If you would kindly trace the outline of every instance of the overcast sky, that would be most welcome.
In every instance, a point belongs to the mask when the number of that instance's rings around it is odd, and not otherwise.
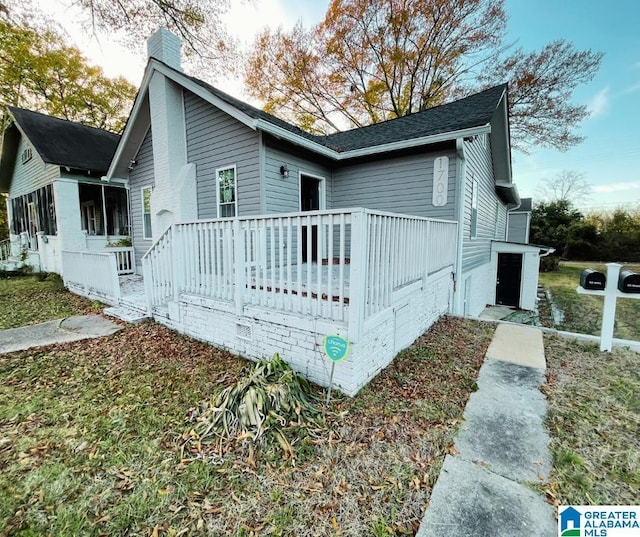
[[[557,176],[563,169],[583,173],[595,192],[583,208],[600,207],[613,208],[618,205],[631,203],[640,207],[640,75],[640,3],[635,0],[612,0],[607,3],[595,0],[505,0],[509,17],[508,40],[532,51],[555,39],[569,39],[580,49],[588,48],[605,53],[601,69],[593,82],[578,89],[575,94],[576,102],[590,106],[591,117],[583,123],[579,132],[587,138],[584,143],[565,153],[553,150],[534,150],[529,156],[513,151],[513,177],[522,197],[536,197],[537,184],[545,178]],[[266,25],[290,27],[299,19],[309,25],[322,19],[329,0],[252,0],[244,2],[232,1],[233,7],[226,20],[231,34],[247,46],[251,45],[254,34]],[[112,38],[101,36],[98,41],[82,30],[76,22],[79,18],[58,0],[48,0],[41,3],[61,21],[75,43],[92,62],[102,66],[109,76],[122,74],[138,86],[146,62],[143,43],[136,53],[115,45]],[[220,88],[246,100],[240,80],[217,81]]]

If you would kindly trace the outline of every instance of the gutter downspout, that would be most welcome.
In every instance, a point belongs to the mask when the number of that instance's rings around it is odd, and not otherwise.
[[[464,226],[464,207],[466,184],[466,160],[464,148],[464,142],[462,138],[456,138],[456,146],[458,161],[456,184],[456,200],[458,229],[454,283],[453,313],[459,315],[464,315],[464,294],[462,278],[462,260],[463,248]]]

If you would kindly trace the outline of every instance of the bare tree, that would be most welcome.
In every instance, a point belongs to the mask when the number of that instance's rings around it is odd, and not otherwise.
[[[555,176],[546,178],[537,188],[536,193],[542,201],[551,202],[561,201],[568,202],[573,205],[586,201],[590,196],[592,191],[591,186],[586,180],[583,173],[572,170],[564,170]]]

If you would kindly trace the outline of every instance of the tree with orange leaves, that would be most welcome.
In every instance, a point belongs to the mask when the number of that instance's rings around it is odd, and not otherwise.
[[[290,31],[266,29],[258,38],[247,62],[245,80],[248,94],[264,101],[266,110],[313,132],[330,132],[374,123],[420,111],[498,83],[509,82],[510,113],[514,145],[522,149],[533,143],[565,149],[581,140],[572,131],[588,114],[586,107],[571,104],[568,99],[576,86],[591,79],[599,67],[601,54],[589,51],[579,52],[566,42],[552,43],[540,52],[526,53],[519,49],[504,58],[508,48],[502,45],[506,28],[505,0],[331,0],[324,21],[309,29],[298,24]]]

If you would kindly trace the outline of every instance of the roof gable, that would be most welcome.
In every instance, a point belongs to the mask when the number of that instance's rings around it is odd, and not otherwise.
[[[254,130],[260,130],[333,160],[339,161],[426,145],[489,132],[497,125],[501,127],[495,136],[506,137],[498,145],[509,154],[508,125],[504,131],[506,112],[506,84],[496,86],[459,100],[409,115],[368,126],[328,135],[314,135],[234,97],[195,77],[187,75],[152,57],[148,63],[139,92],[107,176],[112,178],[126,172],[126,165],[139,141],[134,132],[143,130],[137,123],[142,122],[145,112],[148,120],[148,113],[143,104],[147,96],[150,81],[153,73],[158,71],[186,89],[194,93]],[[503,180],[510,180],[510,155],[505,165],[498,164]],[[500,157],[505,156],[502,150]]]
[[[14,107],[7,107],[21,133],[28,139],[34,149],[45,163],[102,174],[107,170],[119,140],[120,136],[114,133],[49,116],[36,112]]]
[[[383,122],[326,135],[313,135],[281,119],[227,94],[203,81],[191,76],[182,75],[253,119],[265,121],[278,127],[340,153],[421,138],[483,126],[489,125],[507,89],[507,84],[499,85],[456,101]]]

